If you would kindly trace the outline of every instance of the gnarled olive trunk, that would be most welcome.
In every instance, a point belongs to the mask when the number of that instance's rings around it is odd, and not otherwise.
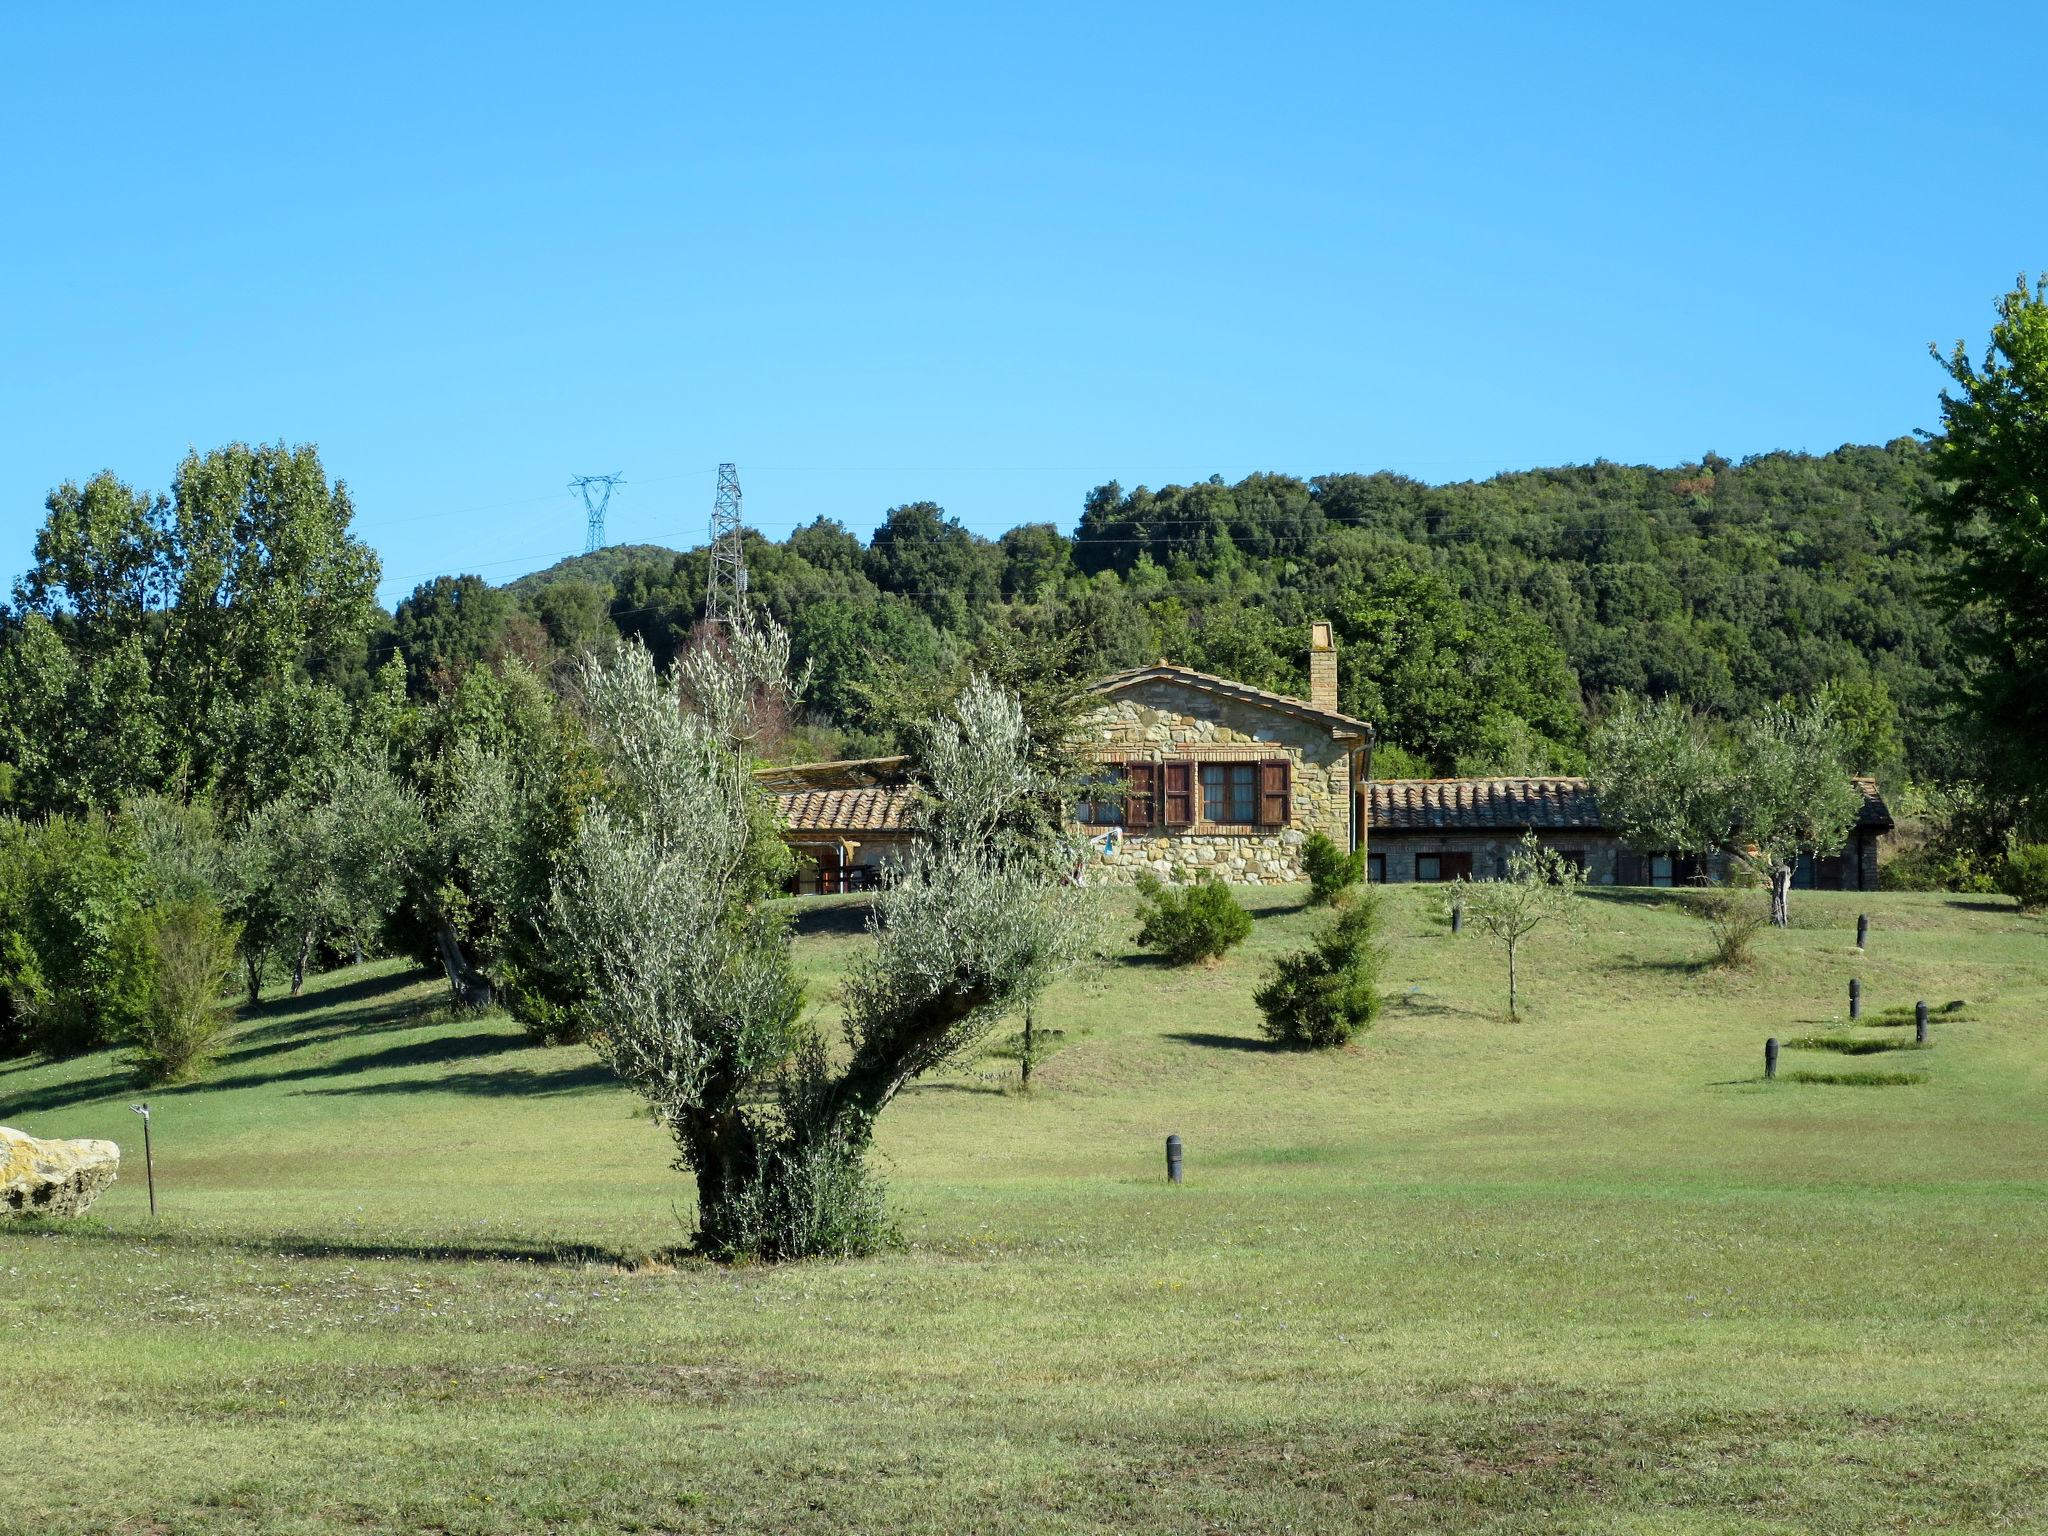
[[[494,990],[488,978],[473,966],[464,953],[453,925],[444,915],[436,922],[436,944],[456,1007],[464,1009],[488,1009],[494,1001]]]
[[[1789,928],[1789,895],[1795,871],[1793,865],[1779,864],[1770,869],[1771,922],[1779,928]]]

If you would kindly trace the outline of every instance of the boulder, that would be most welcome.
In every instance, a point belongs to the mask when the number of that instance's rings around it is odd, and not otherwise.
[[[83,1214],[97,1197],[117,1176],[120,1154],[115,1142],[100,1140],[43,1141],[0,1126],[0,1221],[19,1215],[75,1216]]]

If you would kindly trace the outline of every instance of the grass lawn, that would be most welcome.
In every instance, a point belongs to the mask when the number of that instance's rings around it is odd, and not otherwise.
[[[1127,904],[1111,927],[1120,952],[1060,987],[1040,1016],[1063,1035],[1026,1098],[1001,1050],[913,1089],[885,1117],[880,1157],[908,1246],[873,1262],[743,1270],[645,1260],[687,1239],[690,1191],[666,1140],[582,1048],[531,1049],[510,1021],[446,1015],[438,983],[387,964],[337,973],[252,1015],[211,1082],[154,1096],[162,1220],[148,1220],[133,1094],[109,1059],[0,1064],[0,1121],[42,1136],[111,1136],[124,1146],[124,1176],[81,1224],[0,1229],[0,1532],[1162,1531],[1843,1532],[2048,1528],[2048,928],[1991,899],[1795,893],[1795,930],[1764,936],[1750,972],[1700,970],[1707,935],[1651,892],[1600,893],[1584,937],[1539,936],[1525,959],[1525,1022],[1507,1025],[1499,952],[1434,926],[1415,887],[1389,892],[1394,1003],[1360,1044],[1320,1056],[1265,1049],[1248,999],[1264,961],[1309,931],[1299,891],[1253,892],[1254,938],[1218,968],[1171,971],[1125,951]],[[1764,1038],[1913,1042],[1884,1012],[1964,998],[1924,1052],[1786,1048],[1776,1084],[1761,1082]],[[858,910],[808,901],[800,953],[829,1024],[832,978],[858,941]],[[1166,1133],[1186,1140],[1188,1184],[1163,1182]],[[1862,977],[1866,1022],[1846,1022],[1849,977]],[[1869,954],[1852,948],[1856,912],[1873,915]]]

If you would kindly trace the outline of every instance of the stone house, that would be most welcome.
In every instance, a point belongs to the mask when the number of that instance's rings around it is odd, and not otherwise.
[[[1374,781],[1371,774],[1374,727],[1338,711],[1338,662],[1328,623],[1310,625],[1308,699],[1293,698],[1166,662],[1119,672],[1093,683],[1077,746],[1096,771],[1073,814],[1088,843],[1078,875],[1088,882],[1127,883],[1146,871],[1164,877],[1210,871],[1232,883],[1275,884],[1302,880],[1301,847],[1318,830],[1344,850],[1366,848],[1368,881],[1400,883],[1498,876],[1526,830],[1582,865],[1595,885],[1670,886],[1720,872],[1722,860],[1631,850],[1602,819],[1593,789],[1585,778],[1558,776]],[[827,893],[870,889],[889,857],[909,840],[907,759],[899,757],[762,769],[802,868],[791,891]],[[1857,779],[1865,803],[1847,844],[1838,854],[1802,858],[1795,885],[1823,889],[1876,890],[1880,841],[1894,823],[1874,781]]]
[[[1722,874],[1726,860],[1719,854],[1702,860],[1673,853],[1639,852],[1625,847],[1617,833],[1603,822],[1591,783],[1580,777],[1548,776],[1463,779],[1383,780],[1361,785],[1359,814],[1370,827],[1367,878],[1372,883],[1442,882],[1463,876],[1489,878],[1505,873],[1507,858],[1528,831],[1587,870],[1590,884],[1671,887]],[[1846,845],[1838,855],[1802,856],[1794,882],[1800,888],[1873,891],[1878,885],[1879,844],[1894,822],[1874,780],[1857,778],[1864,803]]]
[[[1301,845],[1317,830],[1348,851],[1363,837],[1353,790],[1365,777],[1374,736],[1372,727],[1337,710],[1337,659],[1328,624],[1311,625],[1309,700],[1296,699],[1162,661],[1105,677],[1088,690],[1097,701],[1080,722],[1081,748],[1100,774],[1075,813],[1091,840],[1083,878],[1127,883],[1144,871],[1166,876],[1209,871],[1238,884],[1284,883],[1301,880]]]

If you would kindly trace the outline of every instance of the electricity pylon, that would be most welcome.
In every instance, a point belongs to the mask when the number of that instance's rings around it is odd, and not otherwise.
[[[605,513],[612,490],[623,481],[622,473],[615,472],[610,474],[577,476],[570,483],[570,488],[580,493],[587,513],[586,553],[594,552],[605,546]]]
[[[710,625],[729,625],[738,616],[748,589],[741,528],[741,491],[735,463],[720,463],[718,470],[718,487],[710,522],[709,567],[705,616]]]

